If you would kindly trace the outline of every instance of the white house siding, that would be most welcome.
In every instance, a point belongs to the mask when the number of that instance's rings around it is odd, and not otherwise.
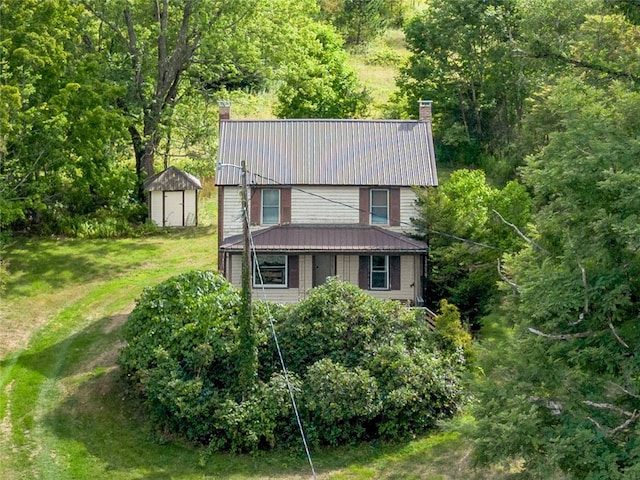
[[[193,226],[197,225],[197,190],[186,190],[184,200],[184,226]]]
[[[323,187],[306,186],[292,188],[291,201],[291,224],[359,224],[359,187],[355,186]],[[224,236],[228,237],[242,233],[242,226],[240,188],[226,186],[224,190]],[[416,216],[415,201],[415,194],[410,187],[402,187],[400,193],[401,217],[401,225],[397,227],[384,227],[400,233],[411,230],[411,218]],[[256,230],[264,226],[254,226]]]
[[[163,226],[164,222],[163,215],[163,199],[164,191],[150,191],[150,205],[151,219],[153,223],[159,226]]]
[[[219,214],[224,216],[223,220],[224,230],[223,234],[225,238],[230,236],[242,234],[242,207],[240,194],[241,190],[239,187],[232,187],[224,186],[224,203],[223,212],[219,212]]]
[[[307,297],[312,287],[313,274],[312,261],[312,255],[299,255],[299,288],[252,288],[252,295],[254,299],[265,299],[279,303],[295,303]],[[418,286],[414,285],[414,273],[419,279],[420,260],[419,256],[406,255],[401,257],[401,290],[367,290],[368,294],[381,299],[391,299],[407,301],[415,301]],[[357,286],[359,277],[359,255],[337,255],[336,275],[339,279],[353,284]],[[242,256],[237,254],[231,256],[231,283],[237,287],[241,288]]]
[[[291,224],[316,224],[320,223],[343,224],[359,224],[359,187],[322,187],[306,186],[299,188],[293,188],[291,196]]]
[[[306,297],[307,291],[311,288],[312,276],[312,255],[300,255],[299,260],[299,288],[252,288],[252,298],[262,300],[266,299],[278,303],[296,303],[301,299]],[[236,254],[231,256],[231,277],[229,281],[238,288],[241,288],[242,282],[242,254]]]
[[[401,225],[399,231],[406,232],[412,230],[411,218],[415,218],[417,215],[417,211],[415,203],[416,195],[412,188],[401,188],[400,191]]]
[[[419,256],[407,255],[401,257],[401,286],[400,290],[367,290],[367,293],[377,298],[390,299],[396,299],[410,301],[414,301],[416,296],[417,291],[414,278],[420,278],[416,272],[419,268]],[[359,255],[341,255],[337,257],[337,274],[342,280],[347,281],[357,286],[359,283]]]

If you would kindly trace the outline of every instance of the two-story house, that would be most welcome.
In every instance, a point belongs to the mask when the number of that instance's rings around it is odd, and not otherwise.
[[[436,186],[437,180],[431,121],[431,102],[420,102],[420,120],[231,120],[228,105],[220,109],[219,168],[217,173],[218,199],[219,268],[233,284],[241,285],[243,240],[242,162],[246,164],[251,239],[256,255],[252,262],[252,283],[255,296],[282,303],[295,302],[305,297],[310,289],[325,282],[327,277],[335,276],[359,286],[377,297],[400,300],[414,304],[421,302],[427,244],[407,236],[413,229],[410,219],[416,215],[414,186]]]

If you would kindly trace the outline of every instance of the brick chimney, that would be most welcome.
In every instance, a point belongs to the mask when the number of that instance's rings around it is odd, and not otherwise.
[[[218,101],[219,109],[219,121],[223,121],[231,119],[230,118],[230,114],[231,102],[228,100],[220,100],[222,101]]]
[[[431,122],[432,118],[432,101],[428,100],[419,100],[419,121],[424,122]]]

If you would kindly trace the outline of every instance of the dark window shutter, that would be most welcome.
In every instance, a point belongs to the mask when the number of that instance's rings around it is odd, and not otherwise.
[[[369,188],[360,188],[359,201],[359,210],[360,212],[359,217],[359,221],[360,225],[368,225],[370,216],[370,205]]]
[[[261,221],[261,191],[259,188],[251,187],[250,210],[250,223],[253,225],[260,225]]]
[[[291,224],[291,188],[282,188],[280,191],[281,211],[280,218],[280,224]]]
[[[401,290],[401,256],[389,256],[390,281],[390,290]]]
[[[299,256],[295,255],[289,255],[288,258],[288,288],[299,288]]]
[[[389,226],[399,226],[401,217],[400,216],[400,188],[389,188]]]
[[[359,287],[364,290],[369,290],[369,274],[370,256],[359,256]]]

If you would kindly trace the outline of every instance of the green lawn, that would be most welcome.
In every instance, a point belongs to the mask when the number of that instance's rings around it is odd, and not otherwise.
[[[201,268],[216,268],[216,243],[215,231],[207,226],[139,239],[92,240],[16,238],[8,251],[9,276],[1,304],[2,340],[0,350],[0,479],[277,479],[312,478],[301,444],[300,451],[276,451],[257,456],[214,455],[205,459],[197,448],[164,438],[151,429],[141,408],[125,387],[115,363],[122,336],[122,327],[141,290],[179,272]],[[470,443],[455,429],[406,443],[376,444],[311,452],[319,479],[413,479],[508,478],[499,472],[473,472],[469,466]]]

